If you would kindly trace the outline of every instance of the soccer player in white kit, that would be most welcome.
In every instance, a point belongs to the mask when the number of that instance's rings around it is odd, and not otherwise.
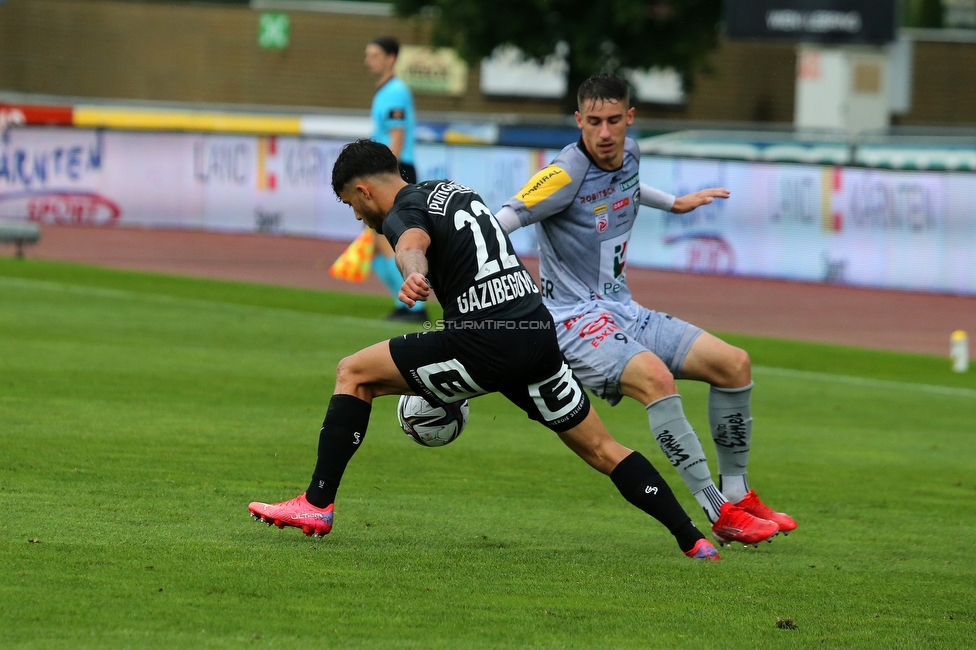
[[[640,204],[683,214],[730,194],[726,189],[712,188],[677,198],[639,182],[639,147],[625,132],[635,116],[626,82],[609,74],[593,75],[579,87],[576,118],[583,135],[577,143],[568,146],[496,214],[506,232],[534,223],[540,249],[540,282],[543,300],[554,317],[561,350],[584,385],[614,406],[625,394],[645,404],[654,438],[711,520],[713,535],[721,542],[753,544],[796,529],[796,522],[786,514],[770,510],[749,487],[746,476],[751,439],[751,362],[747,353],[680,319],[647,309],[632,298],[625,277],[626,250]],[[699,380],[710,384],[708,416],[718,458],[719,486],[715,486],[698,436],[685,416],[674,378]]]

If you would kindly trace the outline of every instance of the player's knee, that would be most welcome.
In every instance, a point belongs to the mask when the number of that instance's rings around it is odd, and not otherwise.
[[[667,367],[655,357],[645,357],[645,355],[637,355],[628,365],[622,378],[621,387],[624,393],[646,405],[661,398],[678,393],[674,377]]]
[[[726,365],[726,369],[728,388],[737,388],[747,385],[751,380],[751,360],[749,355],[746,351],[739,348],[733,347],[729,356],[729,360]]]
[[[362,386],[363,382],[363,376],[355,355],[341,359],[337,366],[336,371],[336,392],[351,394],[356,394]]]
[[[662,397],[678,393],[674,377],[670,371],[662,365],[652,369],[647,376],[648,386],[654,399],[659,399]]]

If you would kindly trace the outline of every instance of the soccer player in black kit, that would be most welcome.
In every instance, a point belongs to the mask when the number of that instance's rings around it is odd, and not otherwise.
[[[272,525],[300,527],[306,534],[320,537],[332,531],[336,493],[346,466],[365,438],[373,399],[385,395],[418,394],[434,404],[448,404],[498,391],[534,419],[558,434],[561,440],[593,468],[609,476],[624,498],[662,523],[673,535],[686,556],[717,561],[717,551],[695,527],[661,476],[644,456],[617,443],[607,431],[560,352],[550,316],[535,285],[494,216],[475,191],[451,181],[430,181],[412,186],[401,179],[396,158],[385,145],[363,139],[346,146],[335,162],[331,185],[341,200],[352,207],[357,218],[388,238],[396,253],[396,262],[404,277],[398,297],[408,305],[427,300],[434,291],[444,307],[444,329],[408,334],[367,347],[339,362],[335,388],[320,433],[317,461],[308,490],[292,500],[274,504],[254,502],[248,506],[252,516]]]

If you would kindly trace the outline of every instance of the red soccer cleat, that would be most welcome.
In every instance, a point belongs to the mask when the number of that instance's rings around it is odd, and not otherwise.
[[[273,504],[268,504],[260,502],[251,502],[248,507],[252,518],[266,523],[270,525],[277,525],[280,529],[286,526],[301,528],[307,536],[322,537],[331,531],[334,513],[334,503],[323,509],[308,503],[304,493],[289,501]]]
[[[759,542],[769,540],[779,532],[779,528],[776,523],[753,515],[727,501],[720,509],[720,517],[712,526],[712,533],[722,546],[726,543],[738,542],[746,545],[751,544],[758,546]]]
[[[685,552],[683,553],[690,558],[717,561],[721,558],[712,544],[702,537],[691,550]]]
[[[759,498],[753,490],[750,490],[742,500],[735,504],[738,508],[744,510],[753,516],[772,521],[778,525],[779,531],[785,535],[797,528],[795,520],[788,515],[784,513],[774,511],[761,502]]]

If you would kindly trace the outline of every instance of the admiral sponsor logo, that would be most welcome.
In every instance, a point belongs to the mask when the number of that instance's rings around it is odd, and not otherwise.
[[[529,273],[524,268],[493,278],[469,288],[468,291],[458,296],[456,300],[459,312],[463,314],[490,307],[535,293],[539,293],[539,289]]]
[[[428,209],[432,214],[436,214],[442,216],[446,215],[446,206],[454,194],[459,193],[473,193],[473,190],[472,189],[452,181],[438,184],[435,189],[427,198]]]
[[[636,174],[621,183],[620,187],[621,191],[626,191],[639,184],[639,176],[640,175]]]
[[[551,165],[542,169],[534,176],[529,181],[518,193],[518,198],[529,208],[537,204],[571,182],[572,178],[564,169]]]
[[[604,199],[615,193],[616,189],[616,185],[611,185],[609,187],[587,195],[581,196],[579,200],[580,204],[583,205]]]
[[[615,202],[613,205],[613,210],[615,211],[620,209],[629,205],[630,203],[629,197],[627,197]]]
[[[597,205],[593,208],[593,212],[598,215],[601,214],[606,213],[608,208],[606,203],[605,203]]]

